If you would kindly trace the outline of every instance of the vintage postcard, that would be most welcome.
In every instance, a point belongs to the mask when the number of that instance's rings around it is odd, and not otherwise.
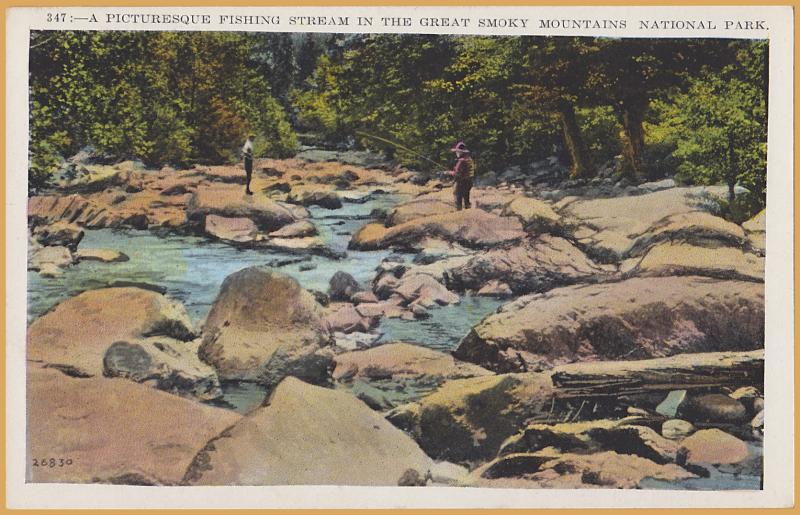
[[[7,495],[11,507],[724,507],[789,506],[794,498],[792,15],[789,7],[486,7],[18,8],[7,11],[6,313]]]

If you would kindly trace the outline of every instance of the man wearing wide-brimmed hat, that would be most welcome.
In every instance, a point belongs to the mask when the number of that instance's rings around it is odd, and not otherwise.
[[[470,152],[466,145],[463,141],[459,141],[451,150],[456,154],[457,161],[451,171],[446,172],[447,175],[454,177],[455,183],[454,189],[455,205],[457,210],[461,210],[462,206],[467,209],[471,208],[470,197],[470,191],[472,187],[475,169],[475,165]]]

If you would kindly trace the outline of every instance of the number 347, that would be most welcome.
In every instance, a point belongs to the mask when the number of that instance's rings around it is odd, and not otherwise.
[[[73,464],[72,458],[50,458],[38,459],[34,458],[32,465],[35,467],[44,467],[53,468],[60,467],[69,466]]]
[[[46,18],[47,22],[62,22],[66,21],[66,18],[67,14],[65,13],[47,13]]]

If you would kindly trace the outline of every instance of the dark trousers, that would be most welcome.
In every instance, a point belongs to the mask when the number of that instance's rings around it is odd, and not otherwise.
[[[252,174],[253,166],[253,162],[252,158],[247,158],[247,156],[244,160],[245,171],[246,175],[246,190],[249,191]]]
[[[470,191],[472,187],[472,179],[461,179],[455,181],[454,192],[456,210],[461,210],[462,208],[468,209],[471,207],[470,198]]]

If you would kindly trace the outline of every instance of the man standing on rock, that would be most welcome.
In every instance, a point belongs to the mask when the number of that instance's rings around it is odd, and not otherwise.
[[[472,187],[475,168],[474,162],[470,155],[470,152],[463,141],[459,141],[451,150],[456,154],[457,161],[451,171],[445,172],[446,175],[454,177],[455,184],[454,189],[455,204],[457,211],[463,208],[468,209],[471,207],[470,198],[470,191]]]
[[[246,188],[245,192],[248,196],[253,194],[250,188],[250,184],[252,176],[253,164],[253,141],[254,137],[253,135],[249,135],[242,149],[244,160],[244,164],[246,176]]]

